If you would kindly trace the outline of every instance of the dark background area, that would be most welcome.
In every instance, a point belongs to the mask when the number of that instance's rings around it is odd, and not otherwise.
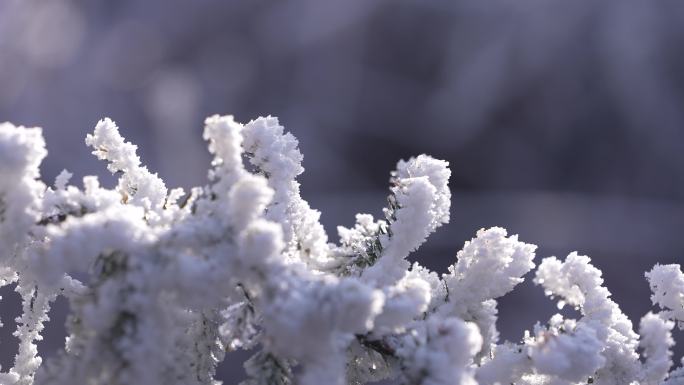
[[[336,225],[352,226],[355,212],[381,213],[390,173],[398,159],[426,153],[451,163],[452,220],[410,258],[442,272],[455,261],[456,251],[482,227],[502,226],[525,241],[539,245],[537,260],[554,254],[562,258],[574,250],[592,257],[616,300],[635,324],[651,308],[644,273],[656,263],[678,263],[684,254],[684,4],[680,1],[576,0],[338,1],[303,0],[287,2],[268,1],[168,0],[67,1],[5,0],[0,3],[0,121],[43,127],[50,155],[42,167],[43,178],[50,182],[64,167],[75,174],[74,184],[84,175],[95,174],[111,186],[114,180],[84,146],[84,137],[104,115],[114,119],[128,139],[138,144],[143,161],[172,187],[204,184],[209,158],[201,137],[203,118],[214,113],[233,114],[242,122],[271,113],[300,140],[306,171],[300,178],[304,198],[323,212],[322,221],[334,241]],[[517,340],[536,320],[545,321],[557,310],[529,280],[500,302],[500,329],[504,339]],[[0,362],[6,371],[16,351],[13,317],[19,314],[18,295],[6,286],[0,306],[5,325],[0,331]],[[60,299],[39,348],[47,360],[63,344],[66,303]],[[220,366],[220,378],[230,385],[242,378],[242,353],[236,353]]]

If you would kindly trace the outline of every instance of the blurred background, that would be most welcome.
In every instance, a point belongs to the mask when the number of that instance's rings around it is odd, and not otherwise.
[[[455,260],[456,251],[482,227],[503,226],[526,242],[538,244],[538,259],[553,255],[563,258],[573,250],[593,257],[616,301],[634,322],[651,309],[644,272],[657,262],[677,263],[684,254],[684,2],[673,0],[650,2],[626,0],[491,0],[417,0],[275,1],[161,0],[133,1],[1,0],[0,5],[0,121],[43,127],[50,153],[41,170],[46,181],[51,181],[64,167],[75,174],[74,184],[84,175],[95,174],[111,186],[114,180],[84,146],[84,138],[102,116],[114,119],[128,139],[138,144],[143,161],[172,187],[204,184],[209,158],[201,137],[203,119],[210,114],[234,114],[242,123],[262,115],[274,115],[299,139],[306,171],[300,178],[304,198],[323,212],[322,221],[334,241],[336,225],[352,226],[355,212],[380,213],[387,191],[389,173],[398,161],[423,152],[451,162],[452,223],[438,230],[412,258],[443,273]],[[502,339],[517,341],[536,320],[545,321],[558,309],[529,281],[500,302]],[[4,326],[0,331],[0,363],[7,370],[17,349],[12,318],[19,314],[18,295],[9,287],[1,290]],[[46,328],[50,331],[39,347],[47,359],[63,344],[66,304],[60,299]],[[232,385],[244,377],[240,363],[249,353],[235,353],[221,365],[219,378]]]

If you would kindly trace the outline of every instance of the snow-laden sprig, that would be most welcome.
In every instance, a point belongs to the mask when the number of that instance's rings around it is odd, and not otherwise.
[[[645,275],[648,280],[652,292],[651,299],[654,305],[658,305],[662,310],[661,315],[676,322],[680,329],[684,329],[684,274],[678,264],[663,265],[657,264],[650,272],[646,272]]]
[[[603,285],[602,272],[590,264],[590,258],[572,252],[563,263],[554,257],[544,259],[537,271],[535,282],[544,287],[546,294],[562,297],[566,303],[579,309],[583,317],[576,323],[572,322],[561,330],[553,325],[561,323],[562,317],[556,317],[550,324],[549,329],[537,328],[536,339],[530,345],[530,355],[537,371],[541,373],[555,375],[570,381],[580,381],[591,377],[595,384],[626,384],[635,380],[639,369],[637,352],[638,336],[633,330],[631,322],[621,311],[616,303],[610,299],[610,293]]]
[[[639,330],[641,336],[639,344],[642,349],[645,360],[640,377],[640,383],[644,385],[656,385],[661,383],[667,377],[672,364],[672,353],[670,349],[674,344],[671,333],[675,323],[666,320],[652,313],[649,313],[641,319]]]
[[[384,210],[389,222],[386,231],[377,235],[381,248],[377,262],[364,271],[363,278],[382,286],[394,283],[403,276],[410,264],[404,259],[413,251],[417,249],[436,228],[449,221],[450,199],[451,195],[447,184],[450,174],[447,162],[435,159],[426,155],[422,155],[405,161],[399,161],[397,169],[392,175],[391,194],[389,198],[390,207]]]
[[[306,263],[315,269],[325,269],[331,261],[327,235],[319,221],[320,212],[311,209],[308,203],[299,195],[299,183],[294,179],[305,170],[301,165],[303,157],[298,148],[298,141],[291,133],[285,133],[277,118],[269,116],[251,121],[244,127],[244,148],[246,156],[259,173],[267,177],[269,185],[274,191],[274,196],[265,218],[279,223],[283,226],[284,238],[287,244],[286,254],[289,259]]]
[[[40,128],[26,128],[22,126],[17,127],[9,123],[0,123],[0,247],[0,260],[5,264],[12,264],[9,259],[21,252],[20,248],[27,240],[28,231],[34,223],[40,219],[40,197],[46,185],[36,179],[40,176],[39,165],[47,153]]]
[[[107,169],[113,173],[122,173],[117,187],[122,196],[122,200],[129,201],[133,205],[139,206],[158,214],[163,208],[167,195],[167,190],[165,184],[156,174],[152,174],[141,162],[136,153],[137,147],[131,143],[125,142],[114,122],[107,118],[99,121],[93,133],[86,136],[85,143],[93,149],[93,153],[99,159],[108,161]]]
[[[401,278],[408,267],[408,263],[404,259],[424,241],[430,233],[449,220],[450,196],[448,181],[450,174],[447,162],[434,159],[424,154],[406,161],[400,161],[397,166],[397,170],[391,173],[390,195],[386,198],[389,206],[383,209],[386,220],[375,221],[370,214],[357,214],[355,227],[349,229],[341,226],[337,228],[342,244],[334,250],[336,261],[332,266],[332,271],[342,275],[360,275],[365,272],[365,279],[376,281],[380,286],[394,283]],[[381,260],[382,267],[367,269]],[[378,270],[390,273],[378,278]],[[396,266],[392,272],[385,269]],[[413,221],[413,226],[407,225]]]
[[[449,267],[449,273],[442,277],[448,294],[447,302],[439,308],[440,314],[454,315],[466,320],[476,322],[484,339],[482,355],[489,354],[493,344],[498,343],[496,299],[513,290],[514,287],[523,281],[522,277],[534,267],[535,246],[518,241],[517,235],[508,237],[505,229],[496,227],[478,230],[476,237],[466,243],[456,256],[457,262]]]
[[[533,262],[536,246],[519,242],[517,235],[508,237],[505,229],[496,227],[486,230],[482,229],[477,232],[477,237],[467,242],[462,250],[456,256],[457,262],[449,268],[449,274],[444,277],[449,293],[454,293],[454,303],[479,303],[491,299],[496,299],[513,290],[515,286],[523,282],[523,276],[535,266]],[[482,284],[483,280],[487,280],[487,285]]]
[[[28,385],[32,384],[35,372],[41,363],[41,359],[38,355],[36,342],[42,338],[40,334],[43,328],[43,323],[48,319],[49,303],[56,296],[51,292],[39,291],[27,261],[27,253],[32,247],[32,233],[41,234],[33,228],[41,217],[41,201],[45,185],[38,180],[40,163],[47,153],[40,128],[17,127],[9,123],[1,123],[0,128],[0,268],[2,285],[17,282],[16,291],[22,296],[22,314],[18,319],[19,323],[15,335],[19,340],[19,350],[15,357],[14,366],[6,372],[0,373],[0,383]]]

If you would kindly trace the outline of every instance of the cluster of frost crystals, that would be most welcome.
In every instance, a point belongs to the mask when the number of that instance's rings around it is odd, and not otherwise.
[[[449,164],[423,155],[399,162],[393,175],[383,219],[359,213],[352,228],[339,227],[340,244],[330,243],[316,211],[300,196],[297,178],[304,170],[297,140],[273,117],[259,118],[243,125],[227,115],[206,118],[203,136],[213,157],[206,185],[189,190],[167,188],[161,178],[142,165],[136,146],[124,140],[114,122],[104,118],[84,141],[119,179],[114,188],[103,187],[93,175],[82,178],[82,188],[70,183],[72,174],[64,170],[50,187],[40,181],[39,165],[47,153],[40,129],[0,124],[0,285],[14,284],[24,303],[15,334],[20,343],[12,368],[0,368],[0,384],[179,385],[219,384],[214,375],[218,364],[236,349],[252,350],[253,356],[245,362],[246,385],[331,385],[360,384],[388,379],[406,385],[540,385],[545,384],[684,385],[684,368],[672,370],[672,327],[684,321],[684,275],[678,265],[657,266],[646,275],[653,291],[652,302],[662,310],[642,317],[638,334],[603,285],[603,279],[588,257],[572,253],[564,260],[545,258],[536,270],[535,281],[545,292],[580,311],[578,320],[556,314],[536,325],[517,342],[500,342],[497,330],[497,300],[516,288],[535,267],[535,248],[500,228],[481,229],[457,254],[447,273],[440,275],[406,258],[450,217]],[[68,336],[61,352],[44,364],[36,349],[52,304],[59,295],[69,300]]]
[[[679,265],[674,264],[668,265],[662,265],[658,264],[649,272],[645,274],[649,282],[652,292],[651,300],[663,310],[661,315],[678,323],[679,328],[684,329],[684,276]]]

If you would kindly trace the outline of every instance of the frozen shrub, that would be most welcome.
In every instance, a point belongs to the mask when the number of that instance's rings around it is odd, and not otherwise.
[[[410,265],[406,259],[437,228],[449,220],[450,199],[448,163],[423,155],[399,162],[392,179],[384,220],[360,213],[353,228],[339,228],[340,245],[330,243],[315,211],[301,198],[296,177],[304,171],[296,139],[284,131],[275,117],[260,118],[243,125],[226,116],[212,116],[205,121],[204,137],[213,156],[207,184],[189,191],[167,188],[161,179],[141,164],[134,145],[124,141],[111,119],[101,120],[85,142],[119,179],[114,189],[101,188],[96,177],[84,177],[82,190],[69,183],[71,175],[64,170],[51,188],[40,181],[38,167],[47,153],[40,129],[0,124],[0,282],[5,285],[16,282],[24,304],[15,335],[21,340],[13,368],[0,373],[1,384],[166,384],[215,384],[215,368],[229,350],[252,349],[255,353],[245,364],[249,385],[283,384],[322,385],[358,384],[385,379],[417,385],[574,384],[684,384],[684,369],[671,370],[672,327],[684,324],[684,275],[678,265],[656,266],[646,275],[653,291],[652,301],[663,310],[642,317],[638,334],[603,285],[602,273],[591,265],[589,257],[570,254],[564,261],[546,257],[537,268],[534,280],[548,294],[580,310],[579,320],[556,315],[537,325],[516,344],[499,342],[497,328],[497,299],[514,289],[534,267],[535,246],[523,243],[500,228],[482,229],[462,249],[447,273],[440,276],[417,264]],[[52,302],[60,295],[71,301],[64,350],[43,366],[36,347]]]

